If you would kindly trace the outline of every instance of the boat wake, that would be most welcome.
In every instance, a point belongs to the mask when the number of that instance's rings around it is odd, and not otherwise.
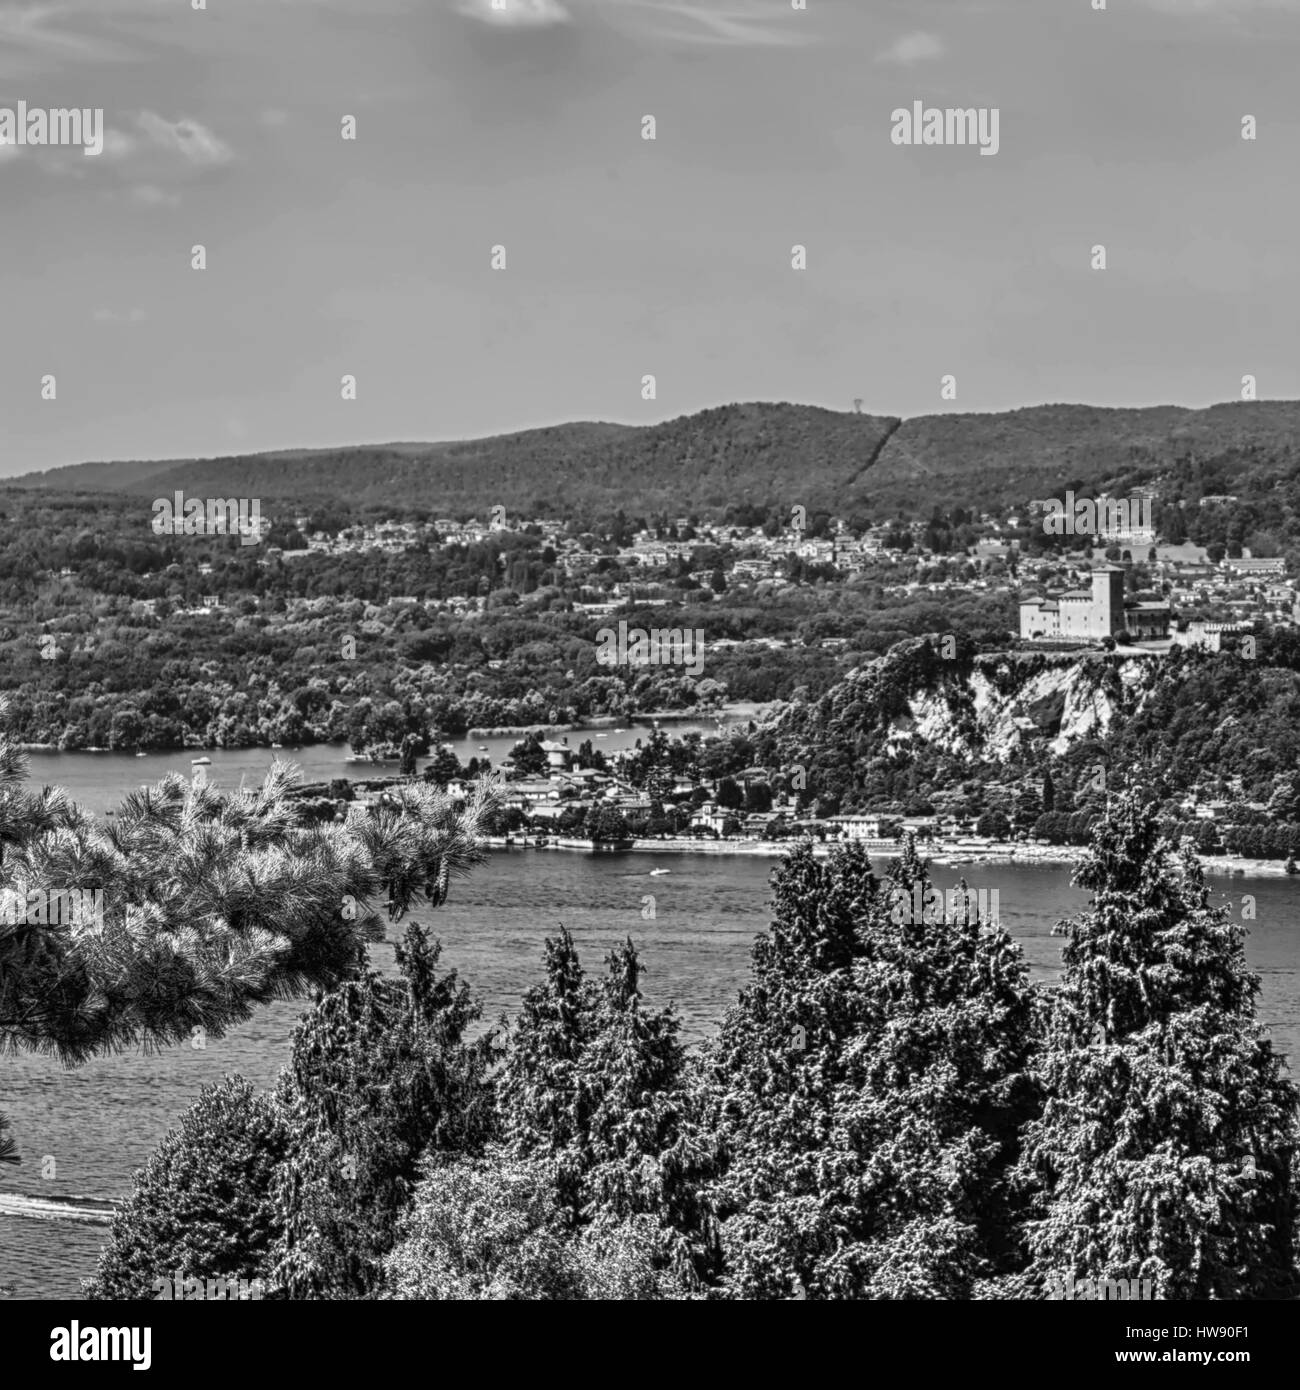
[[[110,1224],[116,1213],[116,1204],[105,1199],[76,1196],[55,1198],[37,1197],[21,1194],[0,1192],[0,1216],[24,1217],[31,1219],[76,1221],[91,1224]]]

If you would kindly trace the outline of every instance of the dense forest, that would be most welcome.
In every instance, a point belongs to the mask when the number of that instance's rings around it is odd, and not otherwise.
[[[1133,410],[1054,405],[981,415],[955,413],[899,420],[785,403],[732,404],[646,427],[575,423],[474,441],[301,451],[199,460],[81,464],[22,477],[14,485],[85,496],[96,494],[242,496],[304,504],[428,508],[435,516],[485,516],[498,504],[519,517],[556,516],[585,523],[616,511],[721,516],[728,507],[757,506],[787,513],[793,505],[882,521],[901,511],[925,519],[937,508],[1018,509],[1034,498],[1108,487],[1118,495],[1161,478],[1195,501],[1202,495],[1236,494],[1258,497],[1275,522],[1296,484],[1300,402],[1222,404],[1200,411],[1165,406]]]

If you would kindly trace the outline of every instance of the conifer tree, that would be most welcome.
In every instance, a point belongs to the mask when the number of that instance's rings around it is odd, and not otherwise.
[[[558,1204],[572,1229],[611,1228],[648,1218],[656,1236],[657,1259],[684,1286],[695,1286],[711,1261],[707,1213],[700,1199],[698,1171],[707,1160],[707,1144],[687,1121],[686,1058],[674,1009],[646,1010],[641,999],[639,959],[630,939],[607,957],[607,976],[599,986],[586,979],[570,934],[562,928],[559,938],[546,940],[546,981],[526,993],[497,1090],[508,1156],[549,1164]]]
[[[497,1086],[503,1137],[509,1155],[520,1158],[541,1157],[554,1162],[557,1199],[575,1223],[580,1219],[583,1203],[581,1183],[583,1174],[580,1140],[586,1132],[595,1099],[584,1090],[579,1060],[596,1029],[598,992],[586,979],[571,934],[561,925],[559,937],[544,940],[544,980],[525,993],[509,1042],[508,1051]]]
[[[205,1088],[134,1177],[132,1194],[116,1215],[94,1278],[86,1283],[86,1297],[98,1299],[154,1299],[156,1278],[195,1277],[266,1281],[270,1273],[269,1254],[280,1224],[272,1194],[275,1172],[287,1149],[288,1137],[281,1114],[270,1097],[256,1093],[248,1081],[236,1076]]]
[[[275,1188],[283,1231],[274,1251],[276,1285],[292,1298],[357,1298],[372,1295],[380,1279],[382,1262],[396,1240],[399,1219],[414,1189],[422,1154],[475,1152],[492,1137],[493,1115],[487,1073],[490,1039],[467,1044],[464,1033],[480,1012],[457,973],[437,974],[440,946],[413,922],[397,952],[400,980],[383,979],[373,970],[319,1000],[295,1031],[290,1064],[282,1074],[277,1093],[292,1139]]]
[[[706,1086],[726,1168],[709,1193],[722,1223],[726,1293],[739,1298],[944,1298],[971,1296],[975,1281],[1016,1265],[1014,1222],[1003,1174],[1014,1158],[1016,1128],[1034,1107],[1025,1071],[1032,997],[1022,959],[1005,933],[967,909],[946,921],[913,920],[913,885],[928,892],[929,878],[910,837],[882,887],[859,845],[840,847],[827,861],[816,861],[808,845],[798,847],[775,872],[773,928],[754,944],[752,978],[710,1052]]]
[[[1245,966],[1245,928],[1213,906],[1199,866],[1190,851],[1176,851],[1137,792],[1128,792],[1109,807],[1075,879],[1094,894],[1090,908],[1065,925],[1064,971],[1035,1071],[1046,1095],[1044,1112],[1025,1132],[1021,1175],[1034,1186],[1036,1207],[1029,1231],[1033,1275],[1041,1291],[1068,1278],[1152,1280],[1153,1297],[1165,1299],[1240,1299],[1273,1295],[1296,1281],[1293,1178],[1297,1093],[1254,1014],[1259,978]]]
[[[607,956],[607,973],[595,1019],[595,1031],[579,1063],[585,1092],[596,1100],[588,1123],[584,1213],[588,1220],[606,1227],[642,1217],[657,1218],[664,1259],[683,1286],[693,1288],[717,1264],[716,1233],[700,1190],[700,1180],[713,1159],[710,1138],[689,1124],[685,1051],[679,1039],[680,1022],[672,1006],[656,1011],[644,1008],[640,986],[641,964],[629,938]]]
[[[769,933],[757,937],[752,950],[751,977],[707,1054],[702,1124],[718,1134],[726,1169],[710,1190],[710,1200],[720,1220],[728,1267],[726,1285],[734,1297],[792,1297],[810,1280],[819,1252],[834,1241],[835,1218],[825,1219],[822,1194],[824,1174],[817,1157],[830,1130],[833,1089],[845,1078],[845,1043],[865,1025],[864,1002],[854,989],[851,966],[863,949],[856,928],[879,888],[861,845],[841,846],[824,865],[815,859],[810,845],[800,844],[773,873],[774,915]]]
[[[1038,1112],[1040,1101],[1029,1072],[1036,999],[1021,950],[999,922],[981,919],[979,901],[963,881],[946,895],[935,889],[910,837],[887,878],[888,890],[866,918],[867,953],[855,966],[855,976],[880,1027],[868,1046],[854,1046],[836,1117],[845,1145],[872,1137],[870,1196],[859,1196],[873,1212],[868,1240],[837,1269],[839,1297],[952,1298],[979,1296],[986,1282],[1022,1269],[1025,1256],[1019,1225],[1024,1202],[1011,1186],[1021,1127]]]

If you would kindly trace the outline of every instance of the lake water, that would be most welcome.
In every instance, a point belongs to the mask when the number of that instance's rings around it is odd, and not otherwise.
[[[467,880],[454,884],[450,903],[424,917],[443,941],[443,966],[459,970],[483,1000],[486,1021],[515,1010],[522,992],[539,978],[543,938],[562,922],[573,932],[588,971],[599,971],[606,951],[630,935],[645,962],[644,988],[651,1004],[677,1002],[689,1041],[707,1036],[746,979],[751,942],[768,925],[769,873],[775,861],[743,856],[609,855],[517,850],[497,852]],[[221,1041],[209,1039],[205,1051],[179,1047],[157,1056],[130,1054],[99,1058],[71,1072],[45,1057],[25,1055],[0,1060],[0,1109],[9,1114],[24,1163],[0,1171],[0,1282],[13,1298],[77,1297],[80,1278],[90,1274],[106,1227],[4,1212],[36,1210],[40,1200],[109,1199],[127,1194],[131,1177],[204,1084],[237,1071],[263,1088],[272,1085],[287,1056],[290,1031],[303,1005],[283,1002],[266,1008]],[[1252,894],[1258,902],[1247,953],[1262,978],[1260,1013],[1280,1051],[1300,1058],[1300,989],[1296,980],[1300,881],[1279,877],[1246,880],[1214,877],[1215,893]],[[998,889],[1002,921],[1020,941],[1035,979],[1049,980],[1058,969],[1062,939],[1051,935],[1053,922],[1086,906],[1087,894],[1070,885],[1065,867],[988,865],[934,870],[937,885],[947,888],[963,875],[972,887]],[[103,813],[135,779],[133,762],[144,781],[169,767],[188,773],[188,754],[151,760],[76,754],[32,756],[32,779],[67,786],[84,805]],[[211,779],[220,785],[265,771],[268,753],[212,754]],[[343,774],[342,750],[304,750],[300,756],[310,778]],[[398,925],[372,952],[377,968],[391,970]],[[655,896],[655,920],[641,918],[644,896]],[[54,1158],[55,1177],[42,1178],[42,1159]]]
[[[47,784],[65,787],[79,804],[99,815],[118,806],[124,793],[154,783],[170,772],[190,776],[192,758],[209,757],[208,781],[219,788],[260,785],[274,758],[290,762],[302,772],[302,780],[309,783],[343,777],[360,780],[398,774],[398,763],[355,762],[346,743],[307,745],[295,749],[182,750],[146,753],[142,756],[112,752],[27,752],[30,783],[37,786]],[[594,749],[610,752],[632,747],[652,734],[650,724],[631,724],[626,726],[552,733],[546,737],[567,740],[574,749],[590,738]],[[498,735],[448,740],[463,766],[472,758],[489,757],[496,768],[519,740],[520,735]],[[672,737],[691,732],[716,733],[720,723],[714,722],[666,722],[661,726]],[[744,717],[726,717],[721,721],[729,726],[744,725]],[[429,759],[417,759],[417,769],[422,769]]]

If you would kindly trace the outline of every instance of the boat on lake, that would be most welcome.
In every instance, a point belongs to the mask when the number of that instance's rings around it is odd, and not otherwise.
[[[211,764],[211,758],[204,756],[199,758],[191,760],[191,766],[202,766]]]

